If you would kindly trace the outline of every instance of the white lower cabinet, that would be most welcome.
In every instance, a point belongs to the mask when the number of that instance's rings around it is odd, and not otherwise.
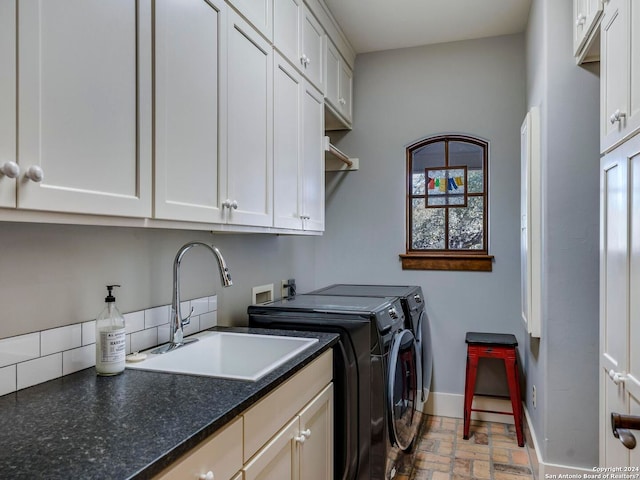
[[[242,467],[242,418],[239,417],[172,465],[155,478],[155,480],[170,480],[177,479],[192,480],[207,479],[210,472],[209,478],[217,480],[231,480]]]
[[[154,480],[197,480],[201,479],[230,480],[333,480],[333,414],[332,351],[329,350],[235,419],[221,430],[159,474]]]

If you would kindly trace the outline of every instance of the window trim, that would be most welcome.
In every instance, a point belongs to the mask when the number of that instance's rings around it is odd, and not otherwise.
[[[489,254],[488,246],[489,238],[488,228],[489,224],[489,185],[488,181],[489,153],[489,142],[480,138],[462,134],[445,134],[425,138],[406,147],[406,190],[405,194],[406,216],[405,221],[406,253],[399,255],[403,270],[443,270],[466,271],[492,271],[493,255]],[[412,157],[414,151],[427,145],[445,141],[445,167],[449,167],[449,142],[457,141],[479,145],[483,150],[483,193],[468,193],[469,197],[479,196],[484,199],[483,218],[483,249],[475,250],[452,250],[448,249],[418,250],[411,248],[413,230],[412,219],[413,199],[421,197],[412,193]],[[445,227],[445,245],[448,245],[448,234],[447,227]],[[448,211],[445,216],[445,225],[448,225]]]

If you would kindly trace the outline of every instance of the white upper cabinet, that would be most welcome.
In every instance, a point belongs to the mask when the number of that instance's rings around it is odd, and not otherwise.
[[[235,224],[259,226],[271,226],[273,222],[272,204],[273,144],[273,48],[250,25],[233,12],[230,12],[228,25],[227,116],[227,193],[223,206],[226,210],[226,222]]]
[[[221,202],[225,199],[220,187],[223,183],[221,159],[225,157],[224,127],[226,123],[225,77],[221,74],[226,70],[226,5],[223,0],[157,0],[155,19],[155,153],[155,218],[176,220],[219,223],[223,221]]]
[[[343,128],[350,128],[352,121],[352,90],[353,74],[352,70],[340,54],[332,42],[327,41],[326,56],[326,102],[332,110],[332,113],[337,114],[344,124]],[[330,126],[330,129],[335,127]]]
[[[0,207],[16,207],[16,179],[19,173],[19,168],[17,164],[16,135],[16,53],[16,25],[15,21],[16,9],[15,2],[0,2],[0,65],[3,65],[0,69]]]
[[[601,152],[607,152],[638,131],[640,127],[640,6],[637,1],[625,0],[610,0],[605,5],[601,28]]]
[[[574,55],[579,58],[584,58],[586,52],[589,48],[589,44],[593,42],[596,35],[603,8],[602,0],[573,0],[574,25],[573,30],[573,35]]]
[[[276,53],[274,65],[274,226],[288,229],[324,231],[324,155],[323,148],[324,100],[322,94],[299,74],[282,56]]]
[[[302,0],[274,0],[274,24],[273,31],[274,45],[277,50],[294,65],[301,70],[304,66],[300,63],[301,55],[301,41],[303,13],[303,4]]]
[[[21,171],[18,187],[17,207],[27,209],[140,217],[151,217],[151,9],[150,0],[115,0],[107,2],[99,0],[64,0],[57,2],[19,1],[17,62],[20,66],[17,84],[19,94],[17,118],[18,160]]]
[[[305,81],[302,108],[303,141],[302,170],[303,177],[302,184],[302,208],[303,230],[324,231],[325,194],[324,159],[323,139],[324,135],[324,99],[322,94],[309,83]]]
[[[301,191],[302,173],[302,98],[304,86],[302,76],[280,55],[276,53],[274,57],[274,208],[274,226],[281,228],[302,229],[301,207],[302,195]]]
[[[324,55],[326,38],[324,30],[311,11],[304,5],[303,12],[301,46],[301,55],[299,61],[303,73],[310,82],[323,93],[325,92],[325,60]]]
[[[241,15],[245,18],[264,36],[271,41],[273,37],[273,8],[274,0],[228,0],[228,2],[239,11]]]

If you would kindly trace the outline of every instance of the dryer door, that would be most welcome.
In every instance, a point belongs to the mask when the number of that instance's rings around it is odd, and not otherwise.
[[[419,416],[416,411],[417,397],[417,357],[415,337],[409,330],[400,330],[393,338],[389,359],[387,402],[387,407],[389,419],[389,432],[391,445],[396,445],[403,450],[409,450],[416,435],[419,421]]]

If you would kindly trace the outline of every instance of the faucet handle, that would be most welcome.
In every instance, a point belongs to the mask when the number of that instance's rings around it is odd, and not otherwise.
[[[190,313],[185,318],[181,319],[181,326],[183,327],[190,324],[190,319],[194,311],[194,307],[191,307]]]

